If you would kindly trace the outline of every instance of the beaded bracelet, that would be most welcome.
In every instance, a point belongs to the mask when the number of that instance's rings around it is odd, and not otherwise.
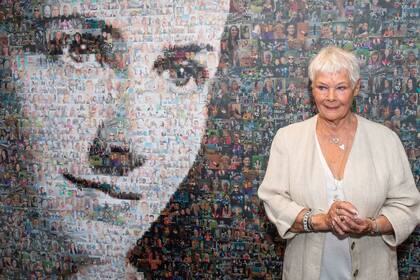
[[[313,231],[312,226],[309,222],[309,217],[310,219],[312,212],[313,214],[313,210],[312,209],[308,209],[310,210],[306,211],[303,217],[303,222],[302,220],[303,226],[304,233],[305,232],[309,232]]]

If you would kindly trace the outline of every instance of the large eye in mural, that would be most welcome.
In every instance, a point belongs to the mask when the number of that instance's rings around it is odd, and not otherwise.
[[[53,39],[48,42],[47,46],[48,54],[52,56],[67,54],[74,63],[79,63],[96,61],[103,66],[106,64],[115,70],[125,70],[126,66],[127,47],[126,43],[121,37],[120,31],[110,25],[106,25],[103,21],[86,20],[85,24],[89,24],[89,26],[96,27],[86,32],[75,32],[74,34],[70,35],[65,32],[59,31],[53,32]]]
[[[193,44],[192,45],[182,46],[174,46],[164,50],[164,55],[157,58],[154,63],[153,68],[160,76],[167,71],[168,77],[176,86],[181,87],[185,86],[189,82],[192,77],[196,85],[202,85],[208,78],[208,68],[197,61],[196,56],[199,52],[206,51],[211,51],[212,47],[208,45],[206,46],[200,46]]]

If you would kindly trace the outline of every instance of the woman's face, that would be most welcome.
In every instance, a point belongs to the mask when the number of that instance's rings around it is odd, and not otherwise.
[[[271,63],[271,53],[268,51],[264,53],[263,59],[263,63],[266,65],[272,64]]]
[[[46,5],[44,8],[44,17],[49,18],[51,15],[51,10],[50,6]]]
[[[231,87],[233,91],[234,89],[235,91],[239,89],[239,85],[237,81],[235,80],[233,80],[232,83]]]
[[[281,65],[282,64],[287,64],[287,58],[283,56],[280,58]]]
[[[58,6],[53,6],[52,13],[52,17],[59,17],[60,15],[60,10]]]
[[[330,34],[331,33],[331,29],[330,31],[331,27],[327,24],[326,24],[322,26],[321,29],[321,36],[325,36]]]
[[[34,7],[34,18],[39,19],[41,17],[40,10],[37,6],[35,9]]]
[[[62,32],[59,31],[55,33],[55,39],[57,40],[61,40],[63,37]]]
[[[320,117],[332,122],[338,121],[346,117],[350,112],[354,96],[358,94],[360,87],[360,81],[352,88],[351,83],[347,70],[341,70],[341,71],[334,73],[317,72],[312,85],[312,92]]]
[[[232,26],[230,30],[231,37],[233,38],[237,38],[239,33],[239,29],[235,26]]]
[[[226,82],[222,82],[220,88],[221,88],[221,92],[223,93],[227,93],[228,91],[228,84]]]
[[[70,15],[70,9],[68,5],[64,5],[63,8],[63,14],[66,18],[67,17]]]
[[[284,34],[284,26],[281,24],[277,24],[273,27],[274,33],[278,36],[280,36]]]
[[[411,51],[408,55],[408,62],[411,63],[416,61],[416,57],[414,53],[412,52]]]
[[[368,23],[366,22],[362,24],[362,27],[363,31],[368,31]]]
[[[295,26],[292,24],[291,24],[287,26],[287,32],[289,36],[294,36],[295,34]]]
[[[413,81],[412,79],[408,79],[407,82],[407,88],[410,90],[414,88]]]

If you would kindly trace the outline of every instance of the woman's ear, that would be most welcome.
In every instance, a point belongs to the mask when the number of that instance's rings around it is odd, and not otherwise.
[[[358,95],[360,91],[361,81],[361,79],[359,78],[354,87],[353,91],[353,95],[354,97]]]

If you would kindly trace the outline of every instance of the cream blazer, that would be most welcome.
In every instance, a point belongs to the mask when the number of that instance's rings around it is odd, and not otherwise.
[[[349,245],[352,262],[352,278],[371,280],[398,279],[396,247],[409,236],[420,220],[420,196],[415,184],[404,149],[397,135],[386,127],[358,116],[358,124],[353,144],[344,173],[343,184],[345,199],[355,205],[361,217],[375,217],[382,214],[388,218],[395,231],[395,235],[367,236],[349,239]],[[325,177],[315,142],[315,132],[317,115],[307,120],[279,129],[272,143],[269,161],[264,179],[257,193],[264,204],[267,216],[276,226],[281,237],[288,240],[284,259],[283,280],[301,280],[319,279],[325,237],[325,233],[305,233],[297,234],[289,231],[299,212],[305,207],[327,212],[328,208]]]

